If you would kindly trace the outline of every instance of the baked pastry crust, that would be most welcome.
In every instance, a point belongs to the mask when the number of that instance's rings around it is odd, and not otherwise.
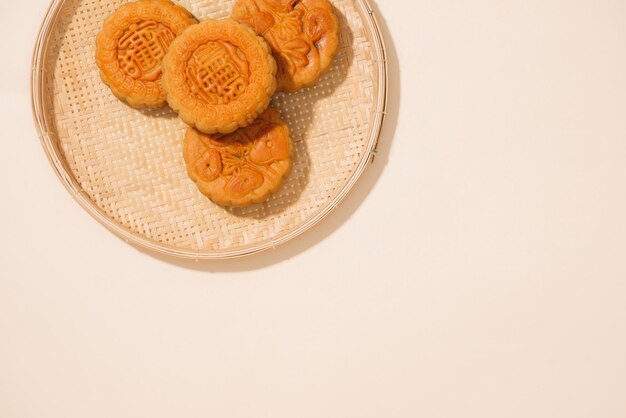
[[[232,17],[238,21],[252,27],[257,33],[265,38],[273,49],[273,54],[278,66],[277,79],[279,91],[294,92],[302,88],[312,86],[330,66],[339,46],[339,26],[338,21],[328,0],[238,0],[233,8]]]
[[[199,190],[217,204],[222,206],[243,207],[262,202],[278,189],[291,168],[292,143],[288,126],[281,118],[279,112],[269,107],[254,123],[231,134],[225,136],[204,134],[193,128],[188,128],[185,139],[184,154],[189,176],[196,184]]]
[[[269,45],[250,28],[231,19],[221,21],[209,20],[188,28],[183,34],[173,41],[163,61],[163,83],[169,104],[186,123],[207,134],[219,133],[228,134],[250,124],[268,107],[270,100],[276,89],[276,64],[271,54]]]
[[[158,108],[166,105],[166,98],[161,81],[162,75],[161,66],[162,60],[175,37],[179,35],[188,27],[196,23],[196,19],[185,9],[167,0],[141,0],[126,4],[117,9],[106,21],[96,40],[96,60],[102,79],[111,89],[115,96],[136,108]]]

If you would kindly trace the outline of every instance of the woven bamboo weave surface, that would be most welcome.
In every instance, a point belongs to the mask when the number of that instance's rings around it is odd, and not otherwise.
[[[41,136],[50,154],[54,149],[59,157],[59,165],[82,195],[93,202],[93,214],[120,235],[128,234],[135,243],[148,245],[153,249],[174,249],[175,255],[202,258],[243,255],[269,248],[318,219],[348,191],[368,161],[376,143],[382,117],[381,83],[385,81],[377,59],[372,29],[368,24],[366,6],[359,0],[332,0],[341,25],[340,49],[332,67],[315,87],[292,94],[277,94],[272,102],[290,126],[294,143],[293,169],[281,189],[265,203],[241,209],[227,209],[217,206],[200,193],[187,175],[182,153],[185,124],[168,108],[152,111],[136,111],[115,98],[101,81],[95,61],[95,39],[105,19],[125,0],[64,0],[48,29],[42,60],[35,69],[41,95],[41,106],[34,108],[46,127]],[[187,8],[200,20],[227,18],[234,2],[230,0],[183,0],[176,2]]]

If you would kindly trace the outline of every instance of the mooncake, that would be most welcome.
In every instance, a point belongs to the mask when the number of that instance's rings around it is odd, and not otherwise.
[[[221,21],[209,20],[189,28],[180,36],[173,41],[163,61],[163,84],[170,107],[179,114],[180,118],[191,126],[206,134],[222,133],[229,134],[252,123],[268,107],[270,100],[276,89],[276,64],[271,54],[269,45],[250,28],[231,19]]]
[[[331,65],[339,46],[338,21],[328,0],[237,0],[232,13],[233,18],[252,27],[257,33],[265,38],[272,48],[274,57],[278,66],[277,79],[278,91],[293,92],[316,83],[320,77]]]
[[[264,201],[279,188],[291,167],[292,144],[289,129],[277,110],[269,107],[254,123],[231,134],[225,136],[204,134],[193,128],[188,128],[185,139],[184,153],[188,174],[200,191],[218,205],[230,207],[243,207]]]
[[[166,97],[161,83],[162,75],[161,67],[162,61],[172,41],[188,27],[197,22],[187,10],[174,4],[168,0],[141,0],[121,6],[106,21],[96,40],[96,60],[102,79],[110,88],[115,96],[136,108],[158,108],[166,105]]]

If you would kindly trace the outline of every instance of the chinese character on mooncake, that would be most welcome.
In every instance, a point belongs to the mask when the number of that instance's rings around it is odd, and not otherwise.
[[[338,30],[339,26],[338,21],[328,0],[238,0],[233,9],[232,17],[238,21],[249,25],[271,45],[278,67],[277,77],[278,91],[294,92],[302,88],[314,85],[320,77],[331,65],[339,46]]]
[[[121,6],[106,22],[96,41],[96,60],[103,80],[111,89],[114,95],[135,108],[157,108],[166,105],[166,98],[161,82],[162,74],[161,67],[162,61],[171,43],[183,30],[197,22],[187,10],[174,4],[168,0],[141,0]]]
[[[209,20],[189,28],[183,34],[173,41],[163,61],[163,84],[169,104],[186,123],[207,134],[221,133],[228,134],[251,123],[268,107],[270,100],[276,89],[276,65],[267,43],[250,28],[231,19],[221,21]]]
[[[215,135],[205,135],[193,128],[189,128],[186,134],[184,150],[184,156],[190,178],[195,182],[199,190],[217,204],[224,206],[243,207],[264,201],[279,188],[284,178],[291,168],[291,159],[292,145],[288,126],[282,120],[278,111],[268,108],[254,123],[231,134],[225,136]]]

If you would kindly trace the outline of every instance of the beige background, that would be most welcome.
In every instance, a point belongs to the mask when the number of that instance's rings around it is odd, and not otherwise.
[[[98,225],[71,198],[54,175],[37,140],[30,114],[28,85],[30,52],[48,0],[0,3],[4,63],[0,68],[0,100],[4,145],[0,157],[1,208],[0,299],[0,418],[168,417],[375,418],[626,417],[626,2],[619,0],[498,0],[380,1],[376,8],[384,18],[390,52],[391,78],[390,118],[382,139],[381,156],[343,205],[317,229],[272,253],[236,262],[197,264],[158,259],[126,245]]]

